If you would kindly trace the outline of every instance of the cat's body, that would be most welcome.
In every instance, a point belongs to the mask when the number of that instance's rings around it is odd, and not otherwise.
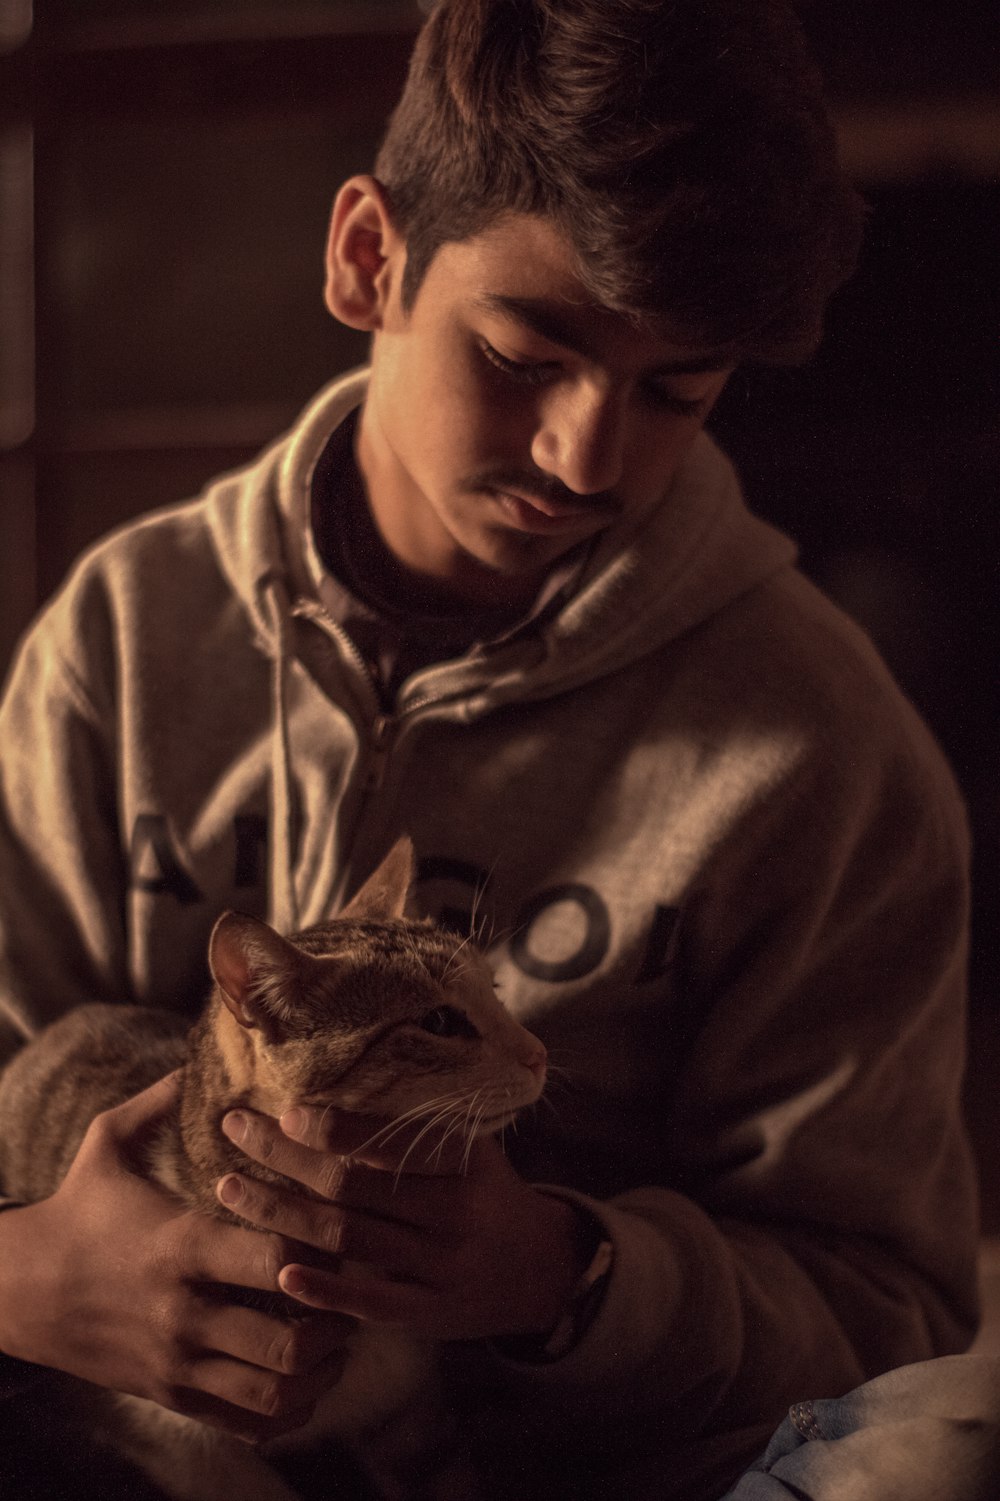
[[[496,1001],[488,967],[473,946],[430,926],[401,917],[411,862],[409,845],[401,842],[341,918],[285,940],[257,920],[226,914],[213,932],[209,958],[216,983],[205,1012],[189,1031],[176,1016],[139,1007],[91,1006],[74,1011],[21,1050],[0,1078],[0,1180],[6,1193],[29,1202],[48,1196],[59,1185],[93,1116],[179,1068],[179,1102],[148,1147],[143,1171],[193,1209],[235,1220],[217,1201],[214,1185],[229,1170],[266,1180],[275,1174],[241,1154],[219,1129],[223,1115],[240,1104],[276,1117],[295,1103],[325,1106],[400,1122],[452,1124],[466,1135],[496,1128],[540,1095],[544,1077],[544,1049]],[[406,1496],[408,1468],[419,1469],[419,1448],[440,1449],[440,1434],[422,1432],[435,1422],[434,1349],[396,1331],[365,1324],[357,1329],[344,1373],[305,1428],[279,1444],[305,1448],[332,1434],[349,1443],[384,1496]],[[287,1501],[295,1494],[256,1451],[138,1397],[106,1398],[92,1387],[83,1402],[110,1430],[110,1441],[179,1501],[212,1501],[224,1492],[252,1501]],[[443,1473],[439,1494],[473,1494],[471,1477],[457,1481]]]

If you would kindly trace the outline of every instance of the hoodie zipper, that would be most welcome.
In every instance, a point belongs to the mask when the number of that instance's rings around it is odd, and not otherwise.
[[[398,723],[398,716],[385,712],[381,705],[381,700],[375,675],[349,635],[324,612],[326,627],[334,634],[358,669],[367,688],[374,712],[367,729],[370,742],[370,757],[363,789],[366,794],[378,791],[382,786]]]
[[[404,722],[422,710],[444,700],[444,695],[437,697],[425,696],[409,704],[405,710],[391,715],[381,711],[375,716],[370,729],[372,754],[364,790],[371,792],[380,790],[383,784],[389,759],[394,747],[396,736]]]
[[[397,717],[380,712],[373,721],[371,729],[372,753],[365,784],[365,791],[369,793],[378,791],[382,787],[398,721]]]
[[[401,713],[387,713],[382,707],[377,681],[367,662],[348,633],[322,608],[317,612],[309,612],[314,619],[321,620],[324,627],[342,646],[356,667],[367,689],[374,712],[367,729],[370,743],[370,759],[363,789],[367,795],[381,789],[397,733],[405,719],[440,700],[430,696],[425,696],[408,705]]]

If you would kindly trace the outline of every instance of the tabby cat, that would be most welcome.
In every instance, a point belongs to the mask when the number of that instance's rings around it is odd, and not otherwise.
[[[220,1130],[221,1118],[234,1106],[244,1105],[277,1117],[295,1102],[459,1130],[467,1136],[496,1131],[542,1094],[546,1056],[542,1044],[508,1015],[497,998],[485,959],[472,943],[402,913],[412,873],[412,845],[403,839],[338,918],[285,938],[256,918],[226,912],[210,935],[209,964],[215,984],[204,1013],[188,1032],[176,1016],[144,1007],[83,1006],[48,1028],[17,1054],[0,1078],[0,1180],[6,1193],[28,1202],[50,1195],[63,1178],[92,1117],[174,1069],[181,1070],[178,1104],[149,1148],[146,1174],[193,1208],[240,1223],[216,1200],[215,1183],[230,1170],[272,1181],[276,1174],[242,1155]],[[320,1435],[335,1435],[354,1451],[379,1494],[395,1498],[411,1494],[406,1476],[422,1468],[408,1449],[433,1419],[434,1351],[398,1331],[359,1323],[343,1375],[305,1429],[276,1442],[272,1449],[315,1444]],[[63,1383],[112,1436],[113,1445],[178,1501],[214,1501],[224,1493],[250,1501],[289,1501],[295,1494],[267,1462],[247,1446],[142,1398],[102,1394],[68,1378]],[[457,1481],[445,1465],[439,1489],[425,1486],[420,1495],[474,1495],[472,1477]],[[442,1451],[441,1431],[426,1434],[428,1450]]]

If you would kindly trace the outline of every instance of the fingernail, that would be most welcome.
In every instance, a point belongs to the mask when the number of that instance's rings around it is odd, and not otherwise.
[[[279,1278],[279,1285],[284,1291],[293,1296],[303,1293],[306,1289],[306,1280],[301,1271],[296,1268],[286,1268],[281,1271]]]
[[[248,1127],[248,1118],[243,1112],[235,1111],[229,1113],[223,1118],[222,1129],[229,1138],[235,1141],[241,1141],[246,1134]]]
[[[305,1133],[308,1123],[308,1116],[305,1110],[299,1107],[293,1107],[280,1116],[279,1123],[283,1132],[287,1135],[294,1137],[299,1137]]]
[[[217,1189],[218,1195],[222,1202],[229,1206],[234,1206],[240,1202],[244,1195],[244,1186],[240,1178],[235,1175],[228,1175],[220,1181]]]

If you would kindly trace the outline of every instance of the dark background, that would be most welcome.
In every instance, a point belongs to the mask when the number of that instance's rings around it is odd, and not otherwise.
[[[321,261],[327,211],[342,177],[369,168],[382,123],[397,94],[420,11],[414,0],[269,0],[36,0],[0,0],[0,672],[22,627],[88,541],[136,512],[195,493],[209,476],[248,457],[290,422],[305,399],[331,375],[364,357],[364,341],[336,326],[321,307]],[[986,1227],[1000,1232],[1000,1004],[996,992],[1000,853],[997,758],[998,468],[997,267],[1000,134],[994,6],[981,0],[802,0],[801,9],[826,73],[846,161],[872,207],[862,268],[833,305],[825,348],[804,372],[740,372],[712,422],[741,468],[753,505],[799,539],[804,567],[867,627],[946,748],[967,796],[977,844],[969,1112],[984,1168]]]

